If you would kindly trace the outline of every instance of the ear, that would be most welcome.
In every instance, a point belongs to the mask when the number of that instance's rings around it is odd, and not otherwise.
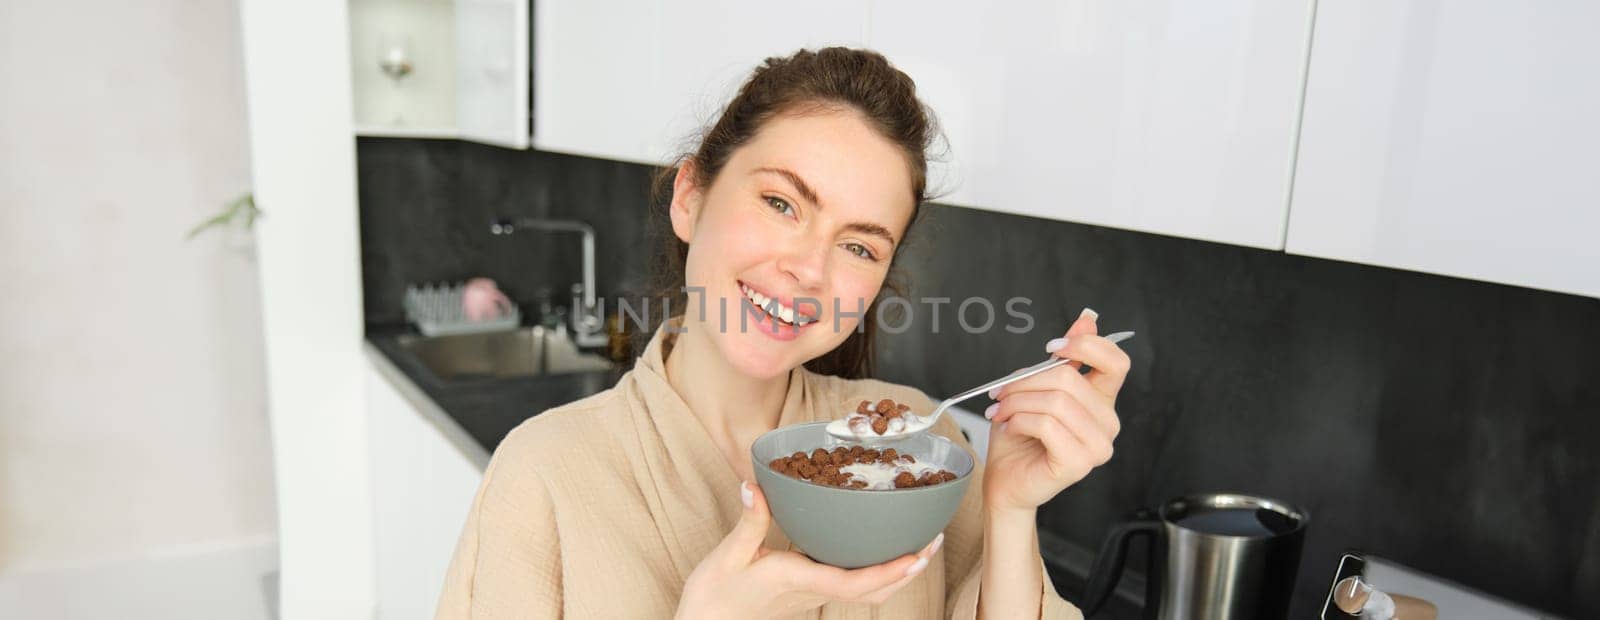
[[[678,168],[674,181],[673,193],[669,209],[672,226],[677,237],[686,243],[691,242],[703,200],[702,189],[694,182],[695,170],[693,161],[686,159]]]

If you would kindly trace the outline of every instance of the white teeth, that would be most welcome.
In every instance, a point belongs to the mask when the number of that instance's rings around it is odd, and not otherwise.
[[[769,315],[774,316],[787,323],[802,325],[816,321],[814,318],[801,317],[794,309],[778,303],[775,312],[768,312]],[[740,289],[752,303],[765,312],[772,307],[772,299],[740,283]]]

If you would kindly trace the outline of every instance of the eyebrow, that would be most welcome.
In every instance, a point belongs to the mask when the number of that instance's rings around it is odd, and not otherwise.
[[[797,174],[787,169],[774,167],[760,167],[755,171],[778,175],[790,182],[804,199],[820,207],[820,202],[815,191]],[[896,242],[893,234],[883,226],[868,222],[852,222],[845,225],[846,229],[869,235],[879,236],[887,241],[893,246]]]
[[[756,170],[758,172],[764,172],[781,176],[788,180],[806,200],[814,204],[820,204],[816,192],[797,174],[787,169],[772,167],[763,167]]]

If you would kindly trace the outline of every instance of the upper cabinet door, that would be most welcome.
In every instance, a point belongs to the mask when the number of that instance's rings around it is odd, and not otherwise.
[[[789,55],[802,48],[816,48],[833,45],[860,47],[866,44],[866,3],[858,0],[819,0],[801,3],[751,2],[747,0],[674,0],[665,4],[661,17],[660,74],[654,96],[666,115],[657,150],[668,157],[680,154],[690,140],[713,122],[738,88],[767,57]]]
[[[1404,2],[1372,0],[1319,3],[1288,242],[1290,252],[1600,297],[1600,156],[1595,155],[1600,139],[1600,38],[1593,33],[1600,20],[1600,3],[1580,1],[1492,2],[1488,1]]]
[[[931,177],[930,190],[947,190],[942,202],[1263,248],[1282,249],[1297,118],[1311,18],[1311,0],[1218,0],[1202,2],[1131,0],[1108,2],[1038,0],[998,3],[963,0],[879,0],[871,3],[869,42],[914,78],[920,92],[942,122],[950,150]]]
[[[457,128],[461,138],[520,149],[529,146],[529,0],[457,0],[456,10],[457,78]]]
[[[659,151],[666,115],[655,89],[658,60],[657,37],[660,4],[655,0],[539,0],[536,4],[534,47],[535,70],[534,145],[543,150],[643,163],[654,163],[665,154]]]
[[[866,9],[856,0],[824,0],[801,5],[725,0],[542,0],[536,3],[534,54],[536,64],[535,147],[546,150],[650,164],[670,163],[714,117],[749,72],[768,56],[790,53],[799,48],[832,44],[863,45]]]

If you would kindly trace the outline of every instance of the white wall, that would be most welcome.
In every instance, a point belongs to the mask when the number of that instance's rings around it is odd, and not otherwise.
[[[257,227],[271,422],[274,443],[282,572],[281,606],[285,618],[369,618],[374,611],[373,531],[363,376],[365,371],[356,199],[348,18],[345,3],[325,0],[241,0],[253,180],[257,198],[266,216]]]
[[[0,267],[5,275],[0,301],[0,576],[51,569],[70,569],[247,544],[270,544],[275,532],[273,479],[266,411],[256,268],[248,236],[182,240],[187,229],[250,187],[238,18],[234,3],[173,0],[75,2],[7,0],[0,2]]]

